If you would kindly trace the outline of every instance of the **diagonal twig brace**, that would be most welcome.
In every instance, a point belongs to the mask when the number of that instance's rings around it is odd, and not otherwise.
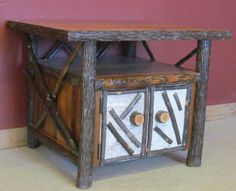
[[[51,118],[55,126],[59,132],[65,140],[70,146],[74,154],[78,155],[78,150],[77,146],[70,133],[68,130],[69,129],[65,123],[61,118],[59,115],[59,113],[56,108],[57,108],[55,96],[56,95],[58,94],[61,88],[61,84],[72,62],[74,61],[81,46],[81,43],[78,43],[74,51],[63,69],[63,70],[57,82],[56,87],[53,93],[53,95],[51,94],[47,87],[45,78],[44,78],[40,67],[38,63],[32,47],[32,41],[29,35],[26,35],[26,40],[29,53],[30,57],[30,61],[33,68],[38,75],[42,82],[43,88],[39,89],[36,85],[34,81],[34,79],[31,73],[27,71],[28,76],[30,82],[36,93],[40,96],[41,100],[45,107],[45,109],[47,113]],[[46,112],[44,115],[46,119]],[[44,120],[40,119],[42,120],[38,120],[43,122]]]

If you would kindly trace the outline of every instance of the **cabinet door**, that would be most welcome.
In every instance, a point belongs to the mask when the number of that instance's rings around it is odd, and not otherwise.
[[[171,87],[153,88],[151,95],[151,111],[149,131],[148,144],[148,149],[151,153],[160,153],[166,150],[171,150],[183,149],[186,144],[187,138],[188,116],[189,107],[190,101],[190,90],[189,86],[174,86],[176,87]]]
[[[145,135],[144,130],[147,123],[147,120],[146,120],[148,112],[144,112],[149,110],[146,105],[146,98],[147,90],[133,90],[135,91],[111,92],[104,92],[103,107],[103,121],[102,140],[101,138],[102,146],[102,155],[101,164],[105,163],[119,160],[119,161],[128,159],[132,157],[138,157],[143,154],[145,139]]]

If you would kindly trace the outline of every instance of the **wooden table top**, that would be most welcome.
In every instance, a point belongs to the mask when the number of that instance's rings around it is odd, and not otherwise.
[[[17,31],[39,35],[45,36],[50,38],[57,39],[65,41],[83,41],[87,40],[110,41],[131,41],[154,40],[201,40],[206,39],[213,40],[217,40],[229,39],[232,35],[229,31],[219,30],[200,29],[196,28],[175,26],[166,26],[152,25],[132,23],[84,23],[73,21],[74,22],[68,21],[7,21],[7,27],[13,29]]]

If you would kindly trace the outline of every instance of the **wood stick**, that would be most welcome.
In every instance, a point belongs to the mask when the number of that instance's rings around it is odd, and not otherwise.
[[[130,121],[133,125],[138,126],[139,126],[143,125],[145,118],[144,120],[144,115],[136,111],[132,113],[130,117]]]
[[[133,99],[124,111],[121,113],[120,118],[123,119],[126,117],[136,104],[141,98],[142,96],[139,92]]]
[[[61,88],[62,82],[66,75],[71,65],[76,58],[78,54],[78,53],[81,48],[82,43],[78,43],[75,47],[75,48],[71,55],[68,59],[66,63],[63,68],[62,72],[61,72],[60,76],[59,76],[57,81],[56,84],[53,94],[54,97],[58,94]]]
[[[142,43],[149,56],[151,60],[151,61],[155,61],[155,58],[153,54],[146,41],[142,41]]]
[[[110,110],[109,112],[112,117],[123,131],[127,136],[133,143],[138,149],[141,145],[141,144],[137,139],[130,131],[122,121],[115,111],[114,110],[114,109]]]
[[[79,147],[78,168],[76,185],[80,188],[88,188],[92,186],[93,168],[93,154],[94,150],[93,148],[94,144],[95,108],[95,91],[96,69],[96,41],[89,40],[83,43],[82,55],[81,70],[81,89],[80,93],[81,103],[80,112],[81,110],[80,120],[81,118],[80,125],[80,132]]]
[[[192,57],[197,53],[197,48],[196,48],[194,49],[190,52],[190,53],[175,64],[175,66],[179,67]]]
[[[174,112],[169,99],[168,95],[166,91],[165,90],[162,94],[162,96],[163,98],[168,111],[171,119],[172,125],[176,138],[177,143],[180,144],[181,144],[181,140],[179,131],[177,123]]]
[[[157,112],[155,117],[156,121],[162,123],[166,123],[169,119],[170,117],[168,112],[166,111],[161,111],[163,110]]]
[[[68,43],[67,42],[63,42],[63,48],[66,53],[70,56],[73,52],[74,50],[73,46],[72,46]]]
[[[41,100],[44,105],[46,110],[54,123],[55,126],[61,134],[65,139],[66,142],[71,146],[72,152],[78,153],[78,149],[77,146],[70,133],[68,130],[69,129],[61,118],[59,117],[55,101],[48,88],[46,84],[46,81],[43,75],[40,67],[37,63],[37,59],[32,47],[32,41],[29,35],[26,35],[26,39],[28,50],[32,60],[31,61],[33,68],[34,66],[35,72],[39,74],[38,75],[42,82],[42,86],[44,86],[40,89],[44,92],[42,94],[39,89],[36,85],[33,78],[29,72],[27,72],[29,79],[30,82],[36,93],[40,96]],[[44,99],[46,96],[47,101]]]
[[[173,140],[166,135],[161,129],[156,126],[154,129],[156,133],[157,133],[161,136],[159,137],[162,137],[164,141],[165,141],[169,144],[172,144],[173,142]]]
[[[210,54],[211,50],[211,40],[199,40],[198,43],[198,47],[196,65],[196,72],[200,73],[201,78],[197,84],[195,94],[194,109],[193,120],[193,124],[192,135],[190,143],[190,148],[188,152],[186,164],[189,166],[194,166],[196,167],[201,165],[202,157],[203,146],[204,134],[205,124],[207,95],[209,71]]]
[[[131,157],[132,156],[134,152],[134,151],[131,147],[131,146],[126,143],[126,142],[120,135],[116,130],[112,124],[110,122],[107,126],[113,135],[116,139],[128,153]]]
[[[27,146],[30,148],[35,148],[39,147],[41,143],[40,142],[36,136],[30,132],[31,128],[32,130],[35,123],[35,94],[33,88],[32,88],[30,83],[28,83],[27,100],[28,104],[27,121]],[[35,81],[35,73],[32,66],[32,57],[30,53],[28,53],[28,60],[29,60],[27,68],[29,68],[29,70],[31,74]],[[31,36],[31,37],[34,41],[34,46],[33,48],[34,50],[36,54],[38,49],[37,43],[38,43],[36,36],[32,35]]]
[[[62,83],[67,73],[68,72],[71,65],[76,57],[77,56],[82,44],[80,43],[78,43],[75,48],[71,55],[68,59],[61,72],[57,80],[54,91],[53,92],[52,97],[53,97],[55,101],[57,97],[57,96],[59,93],[61,89],[62,85]],[[46,118],[46,113],[44,112],[38,121],[35,127],[37,129],[41,127],[44,122]]]
[[[104,42],[98,50],[96,56],[98,58],[99,58],[104,55],[105,55],[108,50],[110,49],[113,44],[113,42]]]
[[[78,154],[78,149],[76,144],[69,132],[68,129],[69,129],[64,122],[59,116],[59,112],[56,110],[56,106],[53,100],[48,104],[48,100],[47,102],[44,97],[40,91],[39,92],[39,87],[36,86],[30,73],[26,71],[29,81],[31,84],[36,93],[38,94],[43,104],[45,109],[50,117],[54,125],[65,140],[71,147],[72,151],[74,154]]]
[[[179,98],[177,91],[176,93],[173,94],[175,95],[173,95],[177,105],[179,111],[183,111],[181,110],[183,109]]]
[[[31,38],[29,34],[25,35],[25,36],[28,49],[28,53],[30,57],[31,65],[33,69],[38,75],[41,81],[42,81],[42,85],[45,87],[41,89],[43,90],[41,91],[44,91],[44,95],[46,95],[48,100],[52,100],[53,98],[51,94],[47,94],[50,92],[48,86],[47,88],[47,84],[42,72],[41,68],[37,62],[38,59],[35,53],[34,52],[33,47],[33,43]]]
[[[62,42],[57,41],[57,42],[54,43],[51,47],[44,55],[42,58],[43,59],[52,59],[59,51],[63,46]]]

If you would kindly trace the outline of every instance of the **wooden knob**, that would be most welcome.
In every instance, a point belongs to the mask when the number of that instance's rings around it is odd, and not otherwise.
[[[166,123],[170,118],[169,113],[166,111],[158,111],[155,118],[157,119],[155,120],[161,123]]]
[[[142,114],[138,112],[133,112],[130,117],[130,119],[131,123],[137,126],[141,126],[144,122],[144,118],[143,114]]]

